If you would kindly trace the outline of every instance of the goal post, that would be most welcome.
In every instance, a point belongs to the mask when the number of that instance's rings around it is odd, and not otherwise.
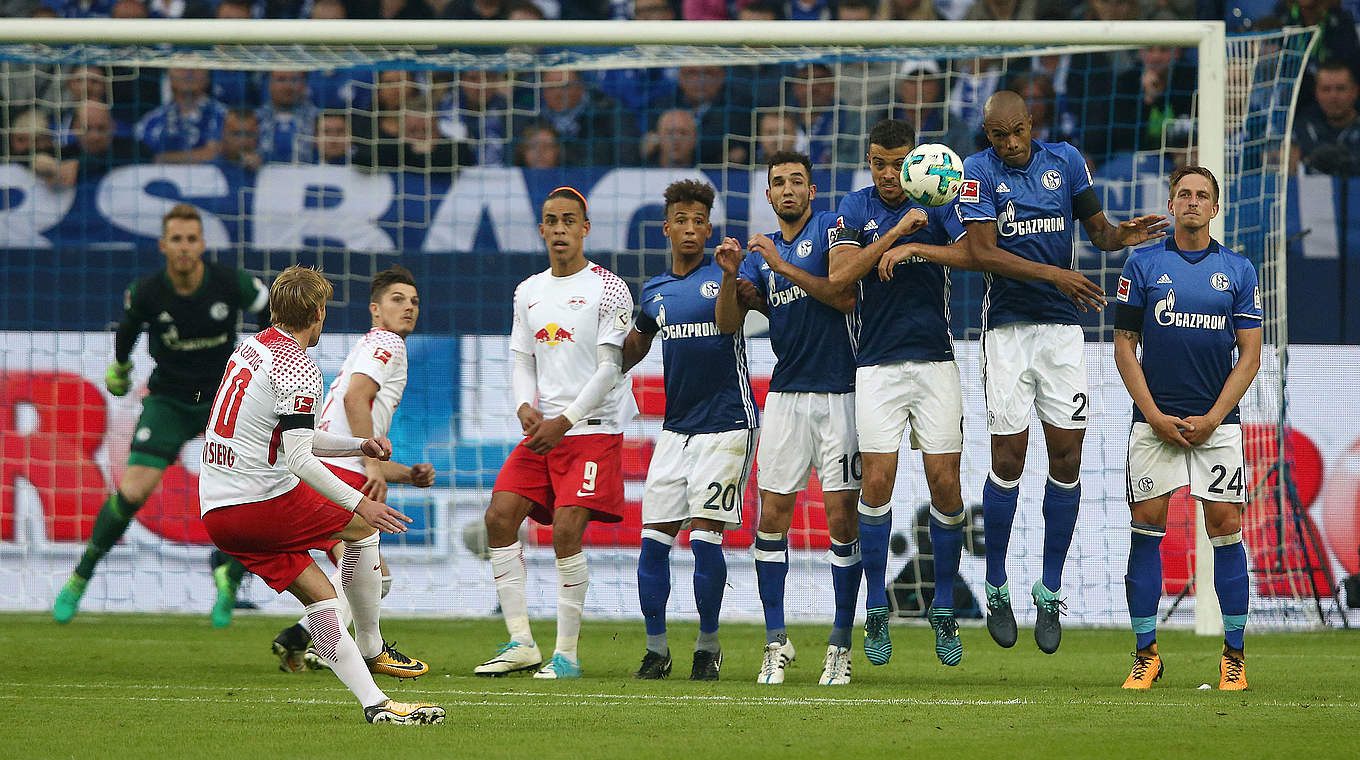
[[[264,90],[273,72],[356,71],[355,88],[377,101],[386,71],[411,74],[423,109],[448,93],[450,120],[470,109],[457,90],[464,75],[498,71],[526,97],[505,105],[506,124],[530,123],[546,106],[545,74],[716,66],[728,74],[766,66],[777,69],[774,101],[734,115],[719,160],[668,168],[634,160],[522,169],[508,154],[527,143],[522,134],[449,128],[471,153],[444,167],[329,165],[317,158],[272,159],[244,174],[228,167],[136,162],[75,188],[51,185],[0,145],[0,248],[27,251],[4,259],[3,273],[37,285],[45,277],[99,305],[103,322],[117,317],[116,293],[150,257],[159,217],[173,196],[200,205],[215,258],[268,276],[294,261],[321,265],[342,286],[319,355],[328,379],[345,357],[345,337],[367,329],[366,282],[373,272],[398,261],[414,269],[426,297],[420,330],[412,338],[412,400],[397,417],[396,437],[439,465],[441,479],[432,492],[393,489],[421,517],[428,541],[395,541],[383,550],[406,567],[410,582],[389,601],[403,613],[486,614],[496,603],[476,548],[475,523],[504,454],[516,441],[508,410],[507,290],[543,265],[533,219],[537,194],[563,182],[582,184],[595,226],[586,248],[638,290],[666,259],[657,206],[667,182],[700,173],[719,190],[713,219],[719,235],[763,232],[773,223],[756,148],[759,117],[796,110],[785,90],[796,67],[824,63],[837,82],[836,108],[854,114],[861,140],[877,115],[899,105],[898,66],[907,61],[941,61],[935,105],[944,122],[919,128],[923,141],[971,138],[976,125],[950,112],[951,88],[973,78],[996,86],[1045,57],[1070,61],[1089,54],[1134,57],[1144,47],[1174,48],[1195,67],[1191,112],[1183,115],[1189,146],[1164,136],[1099,161],[1095,182],[1113,221],[1165,210],[1167,166],[1190,155],[1222,180],[1222,210],[1210,231],[1258,265],[1268,316],[1262,374],[1243,403],[1244,419],[1272,431],[1262,468],[1284,460],[1284,157],[1309,29],[1229,38],[1221,21],[1127,22],[349,21],[7,19],[0,27],[0,64],[48,76],[53,86],[33,94],[35,110],[70,114],[62,87],[80,66],[107,70],[124,83],[172,68],[233,72]],[[1068,569],[1074,623],[1124,625],[1121,552],[1128,550],[1123,465],[1128,404],[1109,352],[1110,316],[1087,323],[1094,412],[1104,421],[1089,432],[1082,520]],[[64,577],[78,541],[53,539],[54,519],[77,525],[90,515],[53,517],[38,506],[47,492],[34,485],[6,516],[29,528],[0,534],[0,609],[43,607]],[[28,296],[14,288],[0,294],[8,309],[0,371],[65,371],[97,384],[109,345],[101,319],[22,321],[17,303]],[[1254,606],[1272,626],[1316,625],[1309,549],[1277,527],[1254,529],[1253,554]],[[130,597],[113,586],[92,585],[92,603],[146,609],[192,609],[194,547],[149,529],[135,537],[162,566],[158,574],[132,570],[131,552],[113,551],[120,582],[159,587]],[[955,273],[954,327],[966,393],[964,501],[971,504],[988,466],[977,367],[979,281]],[[636,525],[593,530],[591,615],[633,617]],[[790,620],[829,618],[819,519],[804,499],[791,537]],[[1042,533],[1035,487],[1044,459],[1032,450],[1017,523],[1012,558],[1027,574],[1036,567]],[[919,561],[930,556],[910,513],[927,497],[915,453],[904,448],[894,529]],[[824,209],[867,180],[861,151],[831,151],[814,166]],[[628,432],[628,500],[635,510],[661,406],[643,401],[644,417]],[[732,591],[724,611],[745,619],[759,616],[749,555],[736,537],[729,540]],[[1074,256],[1109,291],[1127,254],[1095,251],[1079,232]],[[1163,606],[1174,623],[1210,633],[1219,622],[1211,604],[1194,604],[1191,618],[1168,587]],[[95,456],[107,486],[119,470],[116,438],[130,433],[125,408]],[[895,79],[885,102],[847,96],[877,65]],[[1263,477],[1250,509],[1290,515],[1283,485]],[[637,370],[638,394],[658,393],[661,362],[653,355]],[[529,531],[533,572],[552,575],[551,553],[538,531]],[[759,336],[751,340],[754,374],[768,378],[772,354]],[[650,124],[662,108],[616,108],[614,120]],[[1076,131],[1102,126],[1084,101],[1071,104]],[[1211,564],[1195,563],[1200,599],[1213,596]],[[934,586],[919,575],[901,582],[903,600]],[[966,583],[981,589],[980,557],[965,557]],[[1205,540],[1196,549],[1191,526],[1183,553],[1212,557]],[[363,107],[351,103],[324,111],[358,119]],[[534,614],[550,614],[553,601],[545,595],[530,602]],[[747,493],[744,522],[753,529],[755,493]],[[751,148],[742,160],[727,148],[739,142]],[[1103,80],[1080,97],[1102,98]],[[679,614],[693,615],[692,603],[678,598]],[[1115,71],[1076,72],[1093,81]],[[21,579],[23,568],[38,568],[37,580]],[[676,577],[688,570],[677,548]],[[588,150],[609,137],[578,140]],[[1019,599],[1021,618],[1034,612]]]

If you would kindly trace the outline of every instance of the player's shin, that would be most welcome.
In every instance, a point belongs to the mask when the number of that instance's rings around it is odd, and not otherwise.
[[[885,578],[892,523],[892,509],[891,502],[876,506],[868,505],[862,498],[858,504],[859,539],[866,590],[866,605],[868,609],[887,608]]]
[[[376,685],[369,670],[354,641],[340,623],[340,618],[335,599],[329,599],[306,606],[305,611],[312,634],[314,648],[364,707],[384,703],[388,698]]]
[[[586,556],[582,551],[569,557],[560,558],[556,561],[559,583],[556,654],[564,655],[574,662],[579,663],[577,648],[586,593],[589,585],[589,574]]]
[[[963,526],[965,519],[965,514],[961,507],[958,511],[951,514],[942,512],[932,505],[930,509],[929,533],[933,547],[935,589],[933,609],[952,611],[955,586],[963,544]]]
[[[862,571],[862,564],[858,539],[840,543],[832,538],[828,557],[830,561],[835,609],[832,631],[828,643],[840,647],[850,647],[852,629],[856,612]]]
[[[1125,579],[1126,595],[1132,629],[1136,636],[1136,650],[1145,650],[1156,641],[1156,619],[1163,581],[1160,548],[1161,541],[1167,531],[1164,527],[1132,521],[1130,551]]]
[[[727,575],[727,567],[722,548],[723,535],[719,532],[704,530],[692,530],[690,534],[691,547],[695,560],[695,567],[693,579],[696,604],[700,621],[696,650],[716,652],[721,651],[718,640],[719,619]]]
[[[984,536],[986,559],[986,582],[995,588],[1000,588],[1007,583],[1006,561],[1014,516],[1017,508],[1019,480],[1009,481],[1003,480],[990,471],[983,487],[982,498],[984,521]]]
[[[1073,536],[1078,515],[1080,502],[1080,481],[1065,484],[1055,480],[1050,476],[1046,483],[1042,510],[1045,523],[1043,554],[1043,584],[1049,591],[1056,592],[1060,590],[1063,569]]]
[[[669,554],[675,538],[661,531],[650,529],[642,529],[641,547],[637,574],[639,601],[646,631],[648,649],[662,655],[669,653],[666,635],[666,608],[671,587]]]
[[[526,575],[522,545],[518,540],[505,547],[490,547],[491,566],[501,608],[512,642],[533,646],[534,642],[530,629],[526,597]]]
[[[361,654],[366,658],[373,658],[382,653],[384,647],[380,629],[380,604],[382,587],[379,548],[380,534],[376,531],[363,539],[345,542],[339,568],[343,590],[353,617],[355,629],[355,641]]]
[[[97,516],[93,527],[90,540],[75,570],[75,575],[86,580],[92,577],[97,564],[118,541],[124,534],[142,504],[132,502],[120,493],[116,491],[109,496]]]
[[[1211,537],[1210,541],[1214,548],[1214,562],[1215,588],[1221,610],[1226,648],[1240,652],[1244,650],[1244,629],[1248,614],[1249,594],[1249,580],[1245,548],[1240,531],[1224,536]]]
[[[754,546],[754,552],[758,589],[763,608],[766,630],[767,643],[778,641],[782,637],[786,637],[784,614],[785,587],[788,570],[788,541],[787,534],[757,531]]]

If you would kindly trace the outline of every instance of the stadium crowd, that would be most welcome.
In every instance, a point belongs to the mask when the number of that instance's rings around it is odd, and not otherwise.
[[[986,146],[978,126],[981,104],[997,89],[1015,89],[1032,104],[1036,139],[1071,141],[1097,166],[1133,152],[1186,144],[1196,80],[1191,50],[1155,46],[1141,50],[1056,56],[758,65],[729,68],[705,65],[582,72],[557,70],[436,72],[335,70],[221,71],[3,63],[0,71],[0,162],[25,164],[54,187],[94,180],[116,167],[135,162],[214,163],[227,172],[254,172],[267,162],[350,164],[367,171],[453,172],[466,166],[661,166],[758,165],[778,150],[805,150],[817,166],[853,167],[860,162],[866,128],[885,116],[908,120],[923,138],[946,142],[965,155]],[[1355,174],[1360,137],[1356,0],[1286,0],[1277,5],[1186,0],[1090,0],[1077,6],[1049,0],[575,0],[164,0],[0,0],[0,16],[125,18],[508,19],[958,20],[1145,19],[1227,18],[1236,31],[1258,31],[1286,25],[1318,24],[1323,30],[1302,89],[1295,129],[1295,155],[1310,171]]]

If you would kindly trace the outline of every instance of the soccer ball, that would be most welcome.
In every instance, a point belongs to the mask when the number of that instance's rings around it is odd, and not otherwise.
[[[917,147],[906,157],[901,168],[900,181],[908,199],[917,204],[933,207],[945,205],[958,196],[964,178],[962,161],[952,149],[942,144],[926,144]]]

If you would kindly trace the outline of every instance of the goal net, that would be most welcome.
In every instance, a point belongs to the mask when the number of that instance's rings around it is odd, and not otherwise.
[[[867,130],[882,117],[911,121],[923,142],[946,142],[964,156],[980,149],[980,105],[998,87],[1019,90],[1031,104],[1037,138],[1080,145],[1110,219],[1165,211],[1169,171],[1191,160],[1210,167],[1224,181],[1224,210],[1214,234],[1258,266],[1267,321],[1263,370],[1243,402],[1251,495],[1245,521],[1253,578],[1253,625],[1316,625],[1333,584],[1332,569],[1287,473],[1293,454],[1284,415],[1284,177],[1295,94],[1312,29],[1224,39],[1221,24],[1193,22],[1112,24],[624,22],[7,22],[0,35],[5,138],[0,146],[1,425],[0,609],[45,609],[69,574],[100,506],[122,473],[151,362],[142,339],[136,352],[135,393],[113,398],[101,385],[126,284],[162,265],[156,245],[162,215],[178,201],[201,209],[210,258],[268,278],[293,262],[320,266],[338,287],[317,357],[329,381],[368,322],[368,281],[393,263],[413,270],[422,300],[419,326],[409,340],[410,378],[392,434],[398,461],[433,463],[439,475],[432,489],[392,487],[390,501],[416,519],[408,535],[383,539],[397,579],[386,609],[405,614],[489,615],[497,606],[479,526],[498,468],[519,437],[510,396],[508,343],[513,287],[547,264],[536,226],[538,205],[552,188],[569,183],[586,193],[592,225],[587,255],[625,278],[634,291],[669,265],[660,198],[669,182],[698,177],[716,186],[715,240],[775,230],[778,222],[764,196],[766,156],[792,147],[813,157],[818,211],[870,182],[864,158]],[[1089,426],[1084,453],[1082,511],[1063,583],[1071,622],[1115,626],[1127,623],[1122,579],[1129,538],[1123,467],[1131,406],[1113,363],[1110,310],[1088,318]],[[212,605],[207,538],[196,515],[200,438],[191,443],[91,582],[82,609],[201,611]],[[640,495],[664,407],[659,349],[632,372],[642,414],[625,435],[626,520],[589,529],[589,615],[634,618]],[[965,388],[964,500],[973,515],[956,609],[976,617],[983,579],[980,489],[990,466],[978,358],[982,277],[955,272],[949,309]],[[924,512],[929,499],[918,455],[904,447],[894,498],[893,604],[901,616],[919,615],[934,593]],[[793,521],[787,608],[791,620],[828,621],[832,611],[824,518],[815,481]],[[1039,434],[1032,437],[1008,565],[1019,586],[1040,571],[1045,451]],[[1165,546],[1166,610],[1174,624],[1194,620],[1194,508],[1178,497]],[[760,618],[750,543],[758,508],[753,477],[743,504],[744,527],[727,534],[729,619]],[[557,604],[548,529],[527,527],[531,614],[551,617]],[[1098,252],[1078,234],[1077,265],[1111,293],[1128,251]],[[683,539],[674,552],[673,615],[691,617],[690,556]],[[754,321],[748,346],[757,398],[764,398],[774,356]],[[296,604],[248,581],[242,596],[270,611],[287,612]],[[1015,594],[1020,619],[1034,615],[1025,594]]]

